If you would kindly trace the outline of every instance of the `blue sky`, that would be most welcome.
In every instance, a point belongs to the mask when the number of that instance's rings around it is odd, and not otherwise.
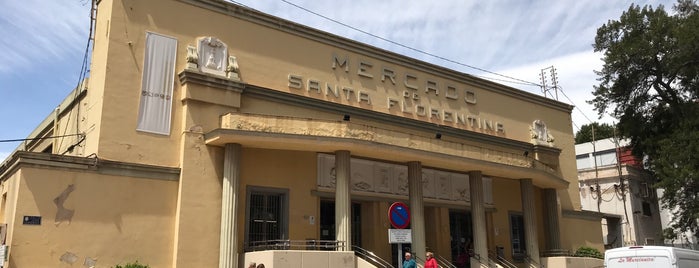
[[[576,1],[545,0],[529,1],[497,0],[487,1],[445,0],[436,1],[358,0],[318,1],[306,0],[287,0],[290,2],[351,26],[406,46],[458,62],[524,80],[538,83],[541,69],[554,65],[558,71],[559,84],[564,92],[579,109],[573,110],[573,121],[578,127],[597,119],[597,113],[584,101],[592,98],[591,92],[597,81],[593,70],[601,69],[600,54],[593,53],[592,45],[597,28],[610,19],[617,19],[632,2],[608,0]],[[0,0],[0,67],[0,140],[24,139],[68,94],[77,84],[86,45],[90,19],[89,0],[66,0],[56,1],[34,0]],[[236,2],[263,12],[348,38],[466,73],[500,79],[504,78],[417,52],[327,20],[279,0],[237,0]],[[0,160],[9,155],[20,142],[0,142]],[[632,3],[656,6],[662,3],[669,12],[674,2],[663,0],[639,0]],[[533,93],[542,94],[539,87],[503,83]],[[572,102],[559,93],[559,100],[568,103]],[[604,117],[601,122],[612,122],[612,118]]]

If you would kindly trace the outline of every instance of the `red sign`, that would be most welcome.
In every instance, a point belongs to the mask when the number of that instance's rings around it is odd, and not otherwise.
[[[395,228],[399,229],[403,229],[407,227],[410,222],[410,213],[407,205],[401,202],[395,202],[390,206],[389,211],[389,218],[391,225]]]

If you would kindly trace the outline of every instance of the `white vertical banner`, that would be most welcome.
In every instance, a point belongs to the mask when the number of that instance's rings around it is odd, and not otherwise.
[[[154,33],[146,32],[146,43],[143,70],[141,94],[137,130],[147,132],[165,135],[169,135],[171,122],[173,89],[174,85],[176,53],[177,47],[177,40],[173,38]]]

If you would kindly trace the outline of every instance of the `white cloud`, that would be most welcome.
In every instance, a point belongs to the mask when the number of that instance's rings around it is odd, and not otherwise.
[[[10,154],[9,152],[0,152],[0,163],[3,163]]]
[[[558,93],[558,100],[565,103],[571,104],[576,106],[572,114],[572,120],[577,127],[590,123],[590,121],[606,123],[611,123],[615,120],[609,116],[605,116],[601,119],[598,119],[598,113],[593,109],[593,105],[586,103],[593,98],[593,87],[597,84],[595,70],[600,70],[603,64],[598,53],[589,50],[584,52],[574,53],[521,66],[510,69],[499,70],[496,72],[538,83],[541,69],[553,66],[556,68],[558,75],[558,83],[564,93]],[[525,87],[518,85],[510,85],[533,93],[543,95],[539,87]],[[502,77],[494,77],[499,79]]]
[[[587,101],[592,99],[593,88],[597,83],[596,76],[593,71],[602,69],[601,55],[593,53],[592,48],[597,28],[611,19],[617,19],[631,4],[626,1],[580,1],[576,2],[547,0],[543,1],[438,1],[408,2],[393,0],[379,2],[364,0],[322,2],[307,0],[289,0],[293,3],[351,26],[398,43],[467,65],[498,72],[523,80],[539,83],[540,69],[554,65],[558,71],[559,81],[563,93],[559,93],[559,100],[576,106],[572,113],[573,124],[578,127],[593,122],[611,123],[615,120],[608,115],[599,119],[597,113]],[[426,55],[367,35],[319,17],[282,2],[242,1],[264,12],[316,28],[449,68],[479,76],[491,75],[463,65]],[[645,0],[636,4],[656,6],[664,2],[667,11],[673,4],[668,0]],[[537,94],[542,94],[539,88],[519,85],[510,85]]]
[[[32,68],[39,68],[47,63],[61,60],[74,53],[82,53],[87,41],[86,37],[89,27],[89,1],[55,1],[28,0],[24,1],[4,1],[0,10],[0,36],[4,36],[0,41],[0,63],[0,73],[20,72]]]

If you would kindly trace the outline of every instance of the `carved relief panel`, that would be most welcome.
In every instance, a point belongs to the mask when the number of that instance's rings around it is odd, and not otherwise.
[[[391,194],[405,196],[409,195],[408,176],[408,166],[354,158],[351,161],[351,187],[353,191]],[[470,201],[469,175],[465,174],[431,169],[423,169],[422,175],[423,195],[426,198],[457,201]],[[318,187],[330,189],[334,189],[336,181],[335,164],[335,156],[330,154],[318,154],[318,176],[317,181]],[[486,204],[493,204],[492,185],[492,178],[483,177],[484,200]]]
[[[226,72],[228,61],[227,45],[215,37],[205,37],[198,40],[198,65],[201,72],[224,76],[226,76]]]

